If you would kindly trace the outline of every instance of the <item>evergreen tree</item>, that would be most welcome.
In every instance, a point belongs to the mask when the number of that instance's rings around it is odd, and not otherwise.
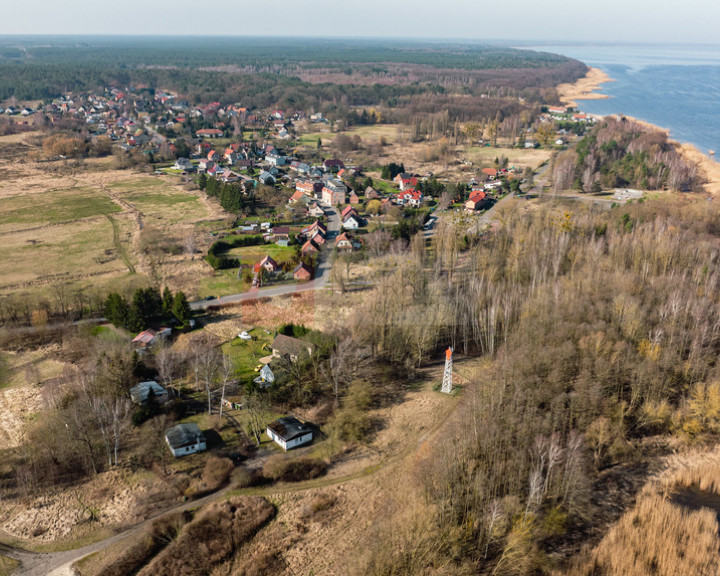
[[[206,190],[208,180],[206,175],[205,173],[201,173],[198,178],[198,187],[202,190]]]
[[[185,326],[192,316],[192,311],[185,295],[183,291],[178,291],[175,295],[173,300],[172,313],[174,315],[178,322]]]
[[[106,318],[114,325],[118,327],[127,327],[129,316],[129,306],[122,296],[116,293],[110,293],[105,301],[104,312]]]
[[[162,296],[162,313],[163,317],[168,317],[172,314],[173,304],[173,295],[169,288],[165,286]]]

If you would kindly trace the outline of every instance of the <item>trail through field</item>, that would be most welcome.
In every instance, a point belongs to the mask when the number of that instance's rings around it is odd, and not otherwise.
[[[130,273],[136,273],[135,268],[130,260],[128,255],[121,241],[119,225],[115,219],[111,215],[106,213],[105,215],[111,223],[113,230],[113,242],[117,252],[127,267]]]

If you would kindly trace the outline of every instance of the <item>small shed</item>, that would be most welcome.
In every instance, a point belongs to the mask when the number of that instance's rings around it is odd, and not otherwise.
[[[167,430],[165,435],[166,441],[174,457],[179,457],[206,450],[206,439],[196,423],[179,424]]]
[[[270,423],[266,429],[266,434],[286,451],[293,448],[312,442],[313,436],[313,429],[293,416],[280,418]]]
[[[134,403],[142,405],[146,404],[150,396],[151,392],[158,403],[162,404],[168,401],[169,396],[167,391],[155,381],[146,381],[138,384],[130,389],[130,393],[131,399]]]

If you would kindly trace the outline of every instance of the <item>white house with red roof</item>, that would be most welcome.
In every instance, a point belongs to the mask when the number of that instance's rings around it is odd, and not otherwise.
[[[413,189],[409,189],[399,193],[395,196],[397,205],[406,205],[415,207],[419,207],[423,200],[423,196],[421,192],[417,190]]]

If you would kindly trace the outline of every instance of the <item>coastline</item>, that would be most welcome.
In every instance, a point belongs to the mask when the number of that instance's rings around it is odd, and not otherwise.
[[[599,93],[595,91],[600,89],[602,84],[615,81],[603,71],[598,68],[590,67],[585,76],[572,83],[561,84],[557,86],[557,90],[560,101],[566,106],[576,108],[578,108],[577,100],[596,100],[609,98],[608,95]]]
[[[694,144],[678,141],[669,137],[670,133],[668,129],[634,117],[623,115],[625,117],[651,130],[664,132],[668,136],[668,140],[685,160],[697,166],[705,174],[706,182],[703,186],[705,193],[713,196],[720,195],[720,163],[710,156],[704,153]],[[615,81],[603,71],[598,68],[591,67],[583,78],[578,79],[575,83],[558,85],[557,90],[559,98],[564,105],[579,109],[577,101],[605,99],[610,96],[595,92],[606,82]]]

